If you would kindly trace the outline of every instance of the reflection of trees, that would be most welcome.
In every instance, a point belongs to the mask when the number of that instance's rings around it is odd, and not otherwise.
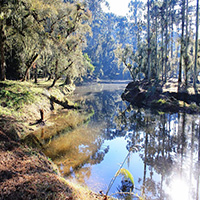
[[[94,114],[92,117],[92,123],[103,123],[104,125],[105,132],[104,139],[110,140],[116,138],[114,137],[123,136],[124,134],[123,130],[118,130],[114,121],[114,119],[117,113],[117,110],[122,110],[123,105],[121,101],[119,101],[119,91],[109,92],[111,91],[104,90],[103,91],[95,93],[95,98],[93,99],[89,99],[85,100],[84,104],[86,105],[87,109],[92,109],[94,110]]]
[[[128,200],[132,200],[133,196],[133,195],[128,192],[133,191],[133,186],[131,182],[132,181],[126,180],[122,180],[121,182],[121,186],[120,184],[117,189],[119,193],[117,195],[118,198],[121,199]]]
[[[93,117],[94,121],[101,121],[106,119],[104,118],[111,120],[114,114],[115,114],[115,110],[117,106],[116,103],[116,95],[118,95],[118,92],[114,93],[109,92],[111,91],[106,91],[106,90],[104,91],[95,93],[95,98],[93,99],[88,99],[84,102],[87,106],[87,107],[91,109],[92,108],[95,112],[94,116]]]
[[[67,176],[74,173],[80,181],[84,181],[86,177],[90,178],[91,172],[91,165],[98,164],[102,162],[106,154],[109,150],[109,146],[103,148],[102,145],[105,139],[112,139],[123,134],[123,131],[116,130],[116,126],[112,119],[116,113],[116,107],[120,107],[123,105],[117,100],[119,92],[102,91],[95,93],[95,99],[86,99],[84,103],[87,111],[94,110],[94,114],[91,118],[93,119],[92,122],[95,123],[95,127],[91,128],[90,124],[78,126],[72,130],[67,131],[63,130],[63,134],[62,134],[57,137],[52,137],[51,142],[46,144],[44,152],[45,151],[46,155],[50,157],[58,166],[61,166],[61,170],[64,175]],[[103,121],[107,122],[104,127],[99,127],[98,123]],[[102,128],[107,129],[103,133],[105,137],[102,137]]]
[[[150,196],[158,197],[158,199],[166,199],[166,197],[164,185],[169,185],[175,175],[179,174],[183,179],[187,180],[188,185],[191,189],[190,191],[196,194],[196,200],[199,196],[198,192],[199,188],[199,169],[200,163],[198,163],[197,158],[200,160],[200,131],[198,121],[197,123],[198,116],[194,116],[183,113],[175,114],[163,113],[159,115],[152,114],[147,111],[128,108],[120,113],[116,119],[118,126],[125,126],[127,131],[126,137],[127,141],[127,150],[134,146],[139,146],[139,153],[144,164],[144,168],[142,182],[142,193],[149,197],[151,200]],[[154,172],[160,175],[160,181],[153,180],[153,176]],[[197,183],[194,187],[193,182],[195,178]],[[196,191],[192,190],[195,186]],[[197,174],[195,175],[194,170]]]

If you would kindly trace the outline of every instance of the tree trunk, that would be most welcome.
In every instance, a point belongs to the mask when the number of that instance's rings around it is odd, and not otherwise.
[[[184,49],[184,33],[185,17],[185,0],[182,0],[182,27],[181,42],[181,48],[180,55],[179,70],[178,85],[178,90],[180,89],[180,85],[182,81],[182,65]]]
[[[165,22],[166,20],[165,35],[165,83],[167,80],[168,65],[167,67],[168,60],[168,47],[167,49],[168,43],[168,0],[166,0],[166,18]]]
[[[195,47],[195,61],[194,65],[193,80],[193,86],[196,93],[197,91],[196,85],[197,77],[197,60],[198,56],[197,58],[198,48],[198,44],[199,46],[198,42],[198,38],[199,30],[198,31],[199,27],[199,0],[197,0],[196,15],[196,32]]]
[[[157,58],[158,56],[158,19],[157,18],[158,10],[156,6],[156,22],[155,20],[156,28],[156,47],[155,52],[156,50],[155,55],[156,53],[155,58],[155,65],[156,75],[156,79],[159,79],[159,75],[158,70],[159,72],[158,67],[158,62],[157,64],[158,60]]]
[[[188,16],[188,0],[186,0],[186,41],[185,56],[185,84],[187,87],[188,83],[188,67],[189,63],[188,52],[189,39],[188,30],[188,23],[189,25],[188,19],[189,21]]]
[[[5,38],[3,30],[3,24],[0,24],[0,54],[1,64],[0,69],[1,67],[0,76],[1,74],[0,79],[1,81],[5,81],[6,79],[6,67],[4,53],[4,38]]]
[[[32,59],[25,65],[27,66],[24,77],[22,81],[26,81],[30,70],[34,63],[37,59],[39,56],[37,53],[36,55],[32,57]]]
[[[67,71],[67,69],[69,69],[73,64],[74,63],[70,60],[67,62],[71,62],[71,63],[67,65],[67,67],[60,72],[58,76],[58,59],[56,62],[55,72],[55,76],[54,80],[52,84],[49,88],[54,87],[54,86],[58,79],[59,80],[60,79],[63,73]]]
[[[58,60],[56,60],[55,69],[55,75],[52,85],[49,87],[51,88],[55,86],[55,84],[60,77],[58,77]]]
[[[148,80],[149,82],[151,78],[151,74],[150,59],[150,51],[151,53],[150,44],[150,1],[148,0],[147,4],[148,8],[147,18],[148,30],[147,35],[148,33],[147,37],[148,43],[148,56],[147,60],[148,68]]]
[[[173,13],[171,23],[171,60],[172,60],[174,55],[173,54],[174,50],[173,52],[174,37],[174,5],[172,9],[173,11]]]
[[[163,25],[162,23],[161,37],[161,58],[162,72],[162,82],[164,79],[164,34],[163,29]]]
[[[34,66],[34,75],[35,81],[33,82],[37,83],[38,81],[37,67],[36,63]]]

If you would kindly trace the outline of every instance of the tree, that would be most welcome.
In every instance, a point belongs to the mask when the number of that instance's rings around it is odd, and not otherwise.
[[[185,28],[184,30],[185,22],[185,0],[182,0],[182,7],[181,11],[182,19],[182,26],[181,41],[181,46],[180,55],[179,70],[178,85],[179,89],[180,87],[180,85],[182,81],[182,63],[183,59],[184,47],[184,32]]]
[[[129,4],[129,11],[130,17],[129,15],[130,20],[133,20],[133,32],[132,34],[136,33],[137,38],[136,36],[135,44],[132,44],[135,46],[134,50],[137,50],[138,44],[140,40],[140,35],[142,20],[141,21],[142,16],[143,2],[141,1],[135,0],[131,0]],[[132,36],[133,38],[133,35]]]
[[[193,80],[193,86],[196,93],[197,91],[196,85],[197,77],[197,67],[198,51],[198,44],[199,46],[198,42],[198,38],[199,30],[198,31],[199,27],[199,0],[197,0],[196,7],[196,31],[195,46],[195,61],[194,65]]]
[[[49,38],[49,42],[54,52],[54,80],[51,86],[52,88],[58,79],[59,79],[64,75],[71,74],[70,76],[68,75],[67,78],[73,78],[81,76],[85,72],[88,70],[84,68],[83,62],[84,58],[82,51],[82,49],[85,44],[86,40],[85,35],[91,30],[87,22],[90,17],[90,13],[85,9],[84,5],[79,3],[73,4],[66,3],[57,9],[59,15],[54,18],[50,18],[49,21],[48,27],[46,27]]]
[[[21,19],[16,19],[16,15],[17,11],[15,8],[19,6],[20,3],[17,1],[12,1],[14,0],[9,1],[5,0],[1,0],[3,1],[0,1],[0,61],[1,59],[0,72],[0,80],[4,81],[6,78],[6,66],[5,49],[5,45],[7,41],[7,37],[11,37],[8,35],[7,35],[9,32],[9,30],[11,26],[14,30],[12,32],[11,36],[17,32],[21,33],[21,32],[17,26],[18,25],[14,22],[17,20],[18,21]]]
[[[148,81],[150,81],[151,75],[150,59],[151,48],[150,47],[150,1],[148,0],[147,3],[147,36],[148,50],[147,64],[148,66]]]

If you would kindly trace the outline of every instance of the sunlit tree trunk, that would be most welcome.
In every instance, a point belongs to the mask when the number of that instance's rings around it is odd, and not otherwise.
[[[171,53],[170,58],[171,56],[170,69],[172,70],[172,74],[174,75],[174,71],[173,67],[174,61],[173,63],[174,53],[174,6],[173,4],[170,8],[172,13],[171,18],[171,28],[170,26],[171,30],[170,29],[171,33],[171,51],[170,49]]]
[[[158,60],[157,58],[158,56],[158,42],[157,44],[158,38],[158,17],[157,16],[158,12],[158,8],[156,5],[156,15],[155,24],[156,28],[155,26],[156,30],[156,40],[155,38],[156,42],[156,48],[155,46],[156,50],[155,48],[156,53],[154,54],[156,54],[155,57],[155,64],[156,74],[156,78],[159,79],[159,75],[158,71],[159,73],[158,66],[158,62],[157,64]]]
[[[193,86],[196,93],[197,91],[196,85],[197,77],[197,60],[198,56],[197,58],[198,48],[198,39],[199,29],[198,31],[199,27],[199,0],[197,0],[196,13],[196,32],[195,47],[195,61],[194,65],[193,80]]]
[[[178,85],[178,89],[180,89],[180,85],[182,81],[182,67],[183,61],[184,45],[184,34],[185,18],[185,0],[182,0],[182,12],[181,10],[182,14],[182,26],[181,41],[181,48],[180,55],[179,70]]]
[[[168,67],[167,62],[168,64],[168,47],[167,49],[168,43],[168,0],[166,0],[166,18],[165,22],[166,20],[165,27],[166,25],[165,30],[165,83],[167,81],[167,77]]]
[[[148,0],[147,5],[148,9],[147,7],[147,23],[148,25],[147,30],[148,28],[147,33],[148,48],[148,51],[147,64],[148,66],[148,80],[149,82],[151,77],[151,73],[150,58],[150,51],[151,53],[150,44],[150,1]]]

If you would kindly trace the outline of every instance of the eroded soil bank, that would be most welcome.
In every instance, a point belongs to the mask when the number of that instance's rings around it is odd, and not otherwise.
[[[155,111],[172,112],[185,112],[191,114],[200,113],[200,109],[199,105],[200,101],[200,94],[194,94],[194,90],[193,92],[191,86],[186,89],[184,87],[180,88],[179,92],[177,91],[178,87],[177,81],[175,80],[171,80],[164,84],[154,81],[148,82],[145,80],[143,81],[138,81],[129,83],[126,88],[123,94],[122,95],[122,100],[125,100],[131,103],[132,105],[145,108],[149,108]]]

